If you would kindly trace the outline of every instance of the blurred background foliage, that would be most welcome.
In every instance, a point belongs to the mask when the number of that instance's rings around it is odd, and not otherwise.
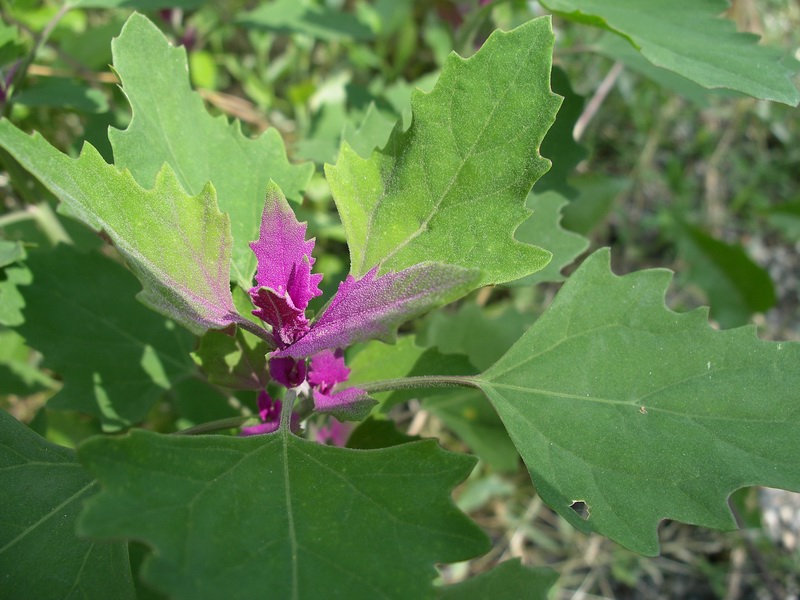
[[[110,43],[134,8],[148,14],[174,43],[187,49],[192,82],[211,112],[240,120],[246,133],[255,136],[273,126],[283,135],[292,161],[313,161],[317,169],[297,214],[317,239],[316,255],[328,297],[348,271],[347,245],[323,172],[324,163],[334,163],[343,140],[364,157],[385,143],[393,126],[409,126],[411,91],[431,89],[446,56],[452,51],[469,57],[495,28],[508,29],[549,11],[536,2],[457,0],[277,0],[270,2],[175,0],[78,0],[69,5],[31,0],[0,0],[0,98],[3,114],[25,129],[38,131],[63,150],[76,155],[86,140],[113,162],[106,129],[127,127],[131,112],[112,69]],[[677,272],[668,303],[677,311],[710,304],[712,321],[723,329],[756,322],[764,339],[800,340],[800,123],[797,108],[722,90],[710,90],[650,63],[620,37],[555,16],[554,90],[566,97],[560,115],[541,151],[555,166],[535,187],[529,203],[563,233],[556,241],[571,256],[612,245],[616,273],[663,266]],[[462,391],[421,399],[410,396],[383,399],[382,410],[410,435],[438,436],[446,447],[476,453],[482,462],[459,492],[458,503],[492,534],[496,547],[488,556],[443,570],[442,577],[452,583],[514,555],[535,566],[549,565],[562,573],[554,593],[556,598],[796,598],[800,590],[799,539],[775,523],[796,518],[799,510],[763,491],[741,490],[733,498],[743,531],[724,534],[669,522],[662,525],[662,557],[644,559],[601,537],[580,535],[539,501],[496,415],[481,398]],[[28,250],[70,240],[82,249],[99,246],[99,241],[76,224],[56,216],[54,200],[5,155],[0,155],[5,172],[0,181],[0,404],[53,441],[71,446],[100,430],[97,418],[43,407],[60,386],[59,374],[39,368],[41,357],[14,328],[22,323],[23,289],[32,280],[24,259]],[[410,365],[422,359],[446,370],[448,353],[464,352],[474,368],[483,369],[506,350],[551,301],[562,279],[557,264],[548,275],[506,287],[481,290],[462,302],[405,327],[404,349]],[[726,16],[785,55],[784,64],[795,71],[800,57],[800,4],[792,0],[734,0]],[[142,426],[167,432],[253,405],[253,392],[217,396],[228,408],[208,413],[187,407],[182,395],[167,391]],[[351,359],[354,381],[379,360],[380,348],[355,347]],[[517,237],[534,243],[543,232],[532,222],[521,227]],[[368,424],[358,434],[369,438]]]

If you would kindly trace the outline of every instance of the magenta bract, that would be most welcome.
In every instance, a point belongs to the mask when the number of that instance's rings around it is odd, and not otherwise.
[[[331,391],[336,384],[345,382],[350,375],[350,369],[346,367],[342,349],[326,350],[314,355],[311,359],[308,378],[309,384],[326,393]]]

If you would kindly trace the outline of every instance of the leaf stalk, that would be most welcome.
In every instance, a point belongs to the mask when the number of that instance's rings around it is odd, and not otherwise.
[[[429,388],[444,387],[468,387],[480,389],[478,381],[472,377],[466,376],[417,376],[379,381],[365,384],[359,384],[358,387],[368,393],[375,393],[405,389]]]

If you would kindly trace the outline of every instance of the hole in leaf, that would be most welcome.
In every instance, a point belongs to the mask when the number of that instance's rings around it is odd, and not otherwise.
[[[583,520],[588,520],[589,516],[589,507],[585,502],[581,501],[574,501],[570,506],[575,513]]]

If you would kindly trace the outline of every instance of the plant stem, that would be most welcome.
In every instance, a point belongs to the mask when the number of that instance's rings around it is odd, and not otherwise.
[[[54,246],[60,243],[71,245],[73,241],[50,206],[47,202],[41,202],[35,205],[34,215],[38,224],[49,240]]]
[[[288,389],[282,401],[280,419],[280,429],[287,434],[290,432],[292,408],[293,408],[297,393],[295,389]]]
[[[30,206],[24,209],[16,211],[0,216],[0,228],[2,228],[12,224],[28,220],[36,219],[35,208]]]
[[[241,320],[237,321],[237,324],[243,329],[265,341],[272,351],[276,348],[271,334],[265,329],[259,326],[248,319],[241,317]]]
[[[248,416],[237,416],[205,423],[172,433],[171,435],[197,435],[237,427],[252,417]]]
[[[360,385],[358,387],[368,393],[376,393],[404,389],[428,388],[441,387],[471,387],[480,389],[480,386],[476,379],[468,376],[419,376],[417,377],[411,377],[379,381]]]
[[[22,209],[7,214],[0,217],[0,228],[28,220],[35,220],[39,226],[53,245],[60,243],[71,244],[72,240],[59,221],[47,202],[42,202],[35,205],[29,205]]]

